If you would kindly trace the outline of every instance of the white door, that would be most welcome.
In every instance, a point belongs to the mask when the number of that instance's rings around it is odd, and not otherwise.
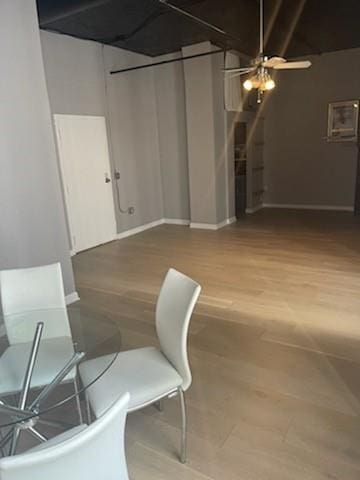
[[[116,227],[111,180],[111,176],[105,118],[97,116],[54,115],[61,170],[64,187],[66,205],[73,251],[78,252],[115,239],[116,233]]]

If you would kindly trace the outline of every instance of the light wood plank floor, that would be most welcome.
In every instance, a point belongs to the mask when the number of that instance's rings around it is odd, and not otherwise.
[[[194,278],[204,287],[191,324],[190,353],[194,379],[188,395],[189,419],[189,460],[185,467],[177,461],[180,421],[177,400],[167,401],[162,415],[153,408],[129,415],[127,429],[127,449],[130,472],[132,480],[234,480],[330,479],[359,480],[360,474],[360,223],[348,213],[284,211],[265,210],[217,232],[194,230],[180,226],[161,226],[129,238],[114,242],[77,255],[73,261],[81,304],[96,312],[106,313],[121,326],[123,349],[156,344],[154,325],[154,306],[161,283],[168,268],[172,266]]]

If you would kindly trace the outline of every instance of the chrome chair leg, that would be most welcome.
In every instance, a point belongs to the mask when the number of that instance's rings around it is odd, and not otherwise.
[[[86,407],[87,417],[88,425],[90,425],[92,420],[91,415],[91,411],[89,399],[87,392],[86,390],[85,392],[85,397]]]
[[[163,412],[164,410],[164,399],[162,399],[158,400],[158,401],[154,403],[155,408],[160,412]]]
[[[76,399],[77,408],[79,417],[80,424],[84,423],[83,422],[83,417],[81,408],[81,404],[79,394],[79,389],[77,376],[76,376],[73,381],[75,393],[76,395],[75,399]]]
[[[185,399],[185,395],[182,389],[180,387],[178,390],[179,394],[181,411],[182,421],[181,442],[180,459],[181,463],[186,463],[186,459],[187,455],[186,448],[187,426],[186,406]]]

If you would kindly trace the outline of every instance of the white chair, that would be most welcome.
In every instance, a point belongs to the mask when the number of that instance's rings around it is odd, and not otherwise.
[[[184,392],[190,387],[192,378],[188,360],[187,347],[187,341],[189,322],[201,289],[199,284],[176,270],[170,269],[167,274],[160,292],[156,308],[156,329],[160,344],[160,350],[153,347],[147,347],[119,353],[112,367],[93,385],[87,391],[87,397],[94,413],[97,418],[101,416],[121,393],[128,391],[131,397],[129,405],[129,412],[135,411],[162,400],[166,397],[171,397],[179,394],[182,418],[181,454],[180,458],[183,464],[186,460],[186,412]],[[108,365],[110,360],[109,356],[104,356],[82,363],[79,368],[80,376],[84,384],[89,384]]]
[[[28,360],[37,323],[42,321],[44,325],[39,351],[31,382],[31,388],[39,388],[49,384],[70,359],[74,353],[74,347],[67,312],[60,263],[32,268],[18,269],[0,271],[0,288],[1,302],[7,336],[10,345],[0,358],[0,396],[17,393],[21,391]],[[78,389],[76,378],[76,370],[74,367],[62,382],[72,382],[76,393]],[[81,423],[82,418],[79,398],[76,396],[77,406]]]
[[[124,433],[129,397],[127,392],[112,405],[105,414],[89,426],[85,425],[78,426],[22,454],[10,457],[6,457],[0,460],[0,480],[65,480],[101,480],[128,480],[128,475],[124,447]]]

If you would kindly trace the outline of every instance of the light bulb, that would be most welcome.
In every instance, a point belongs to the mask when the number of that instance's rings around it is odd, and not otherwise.
[[[270,79],[266,80],[265,85],[265,90],[271,90],[275,88],[275,83],[273,79],[269,78]]]
[[[249,79],[247,79],[243,84],[243,88],[244,86],[245,90],[250,91],[253,89],[253,82]]]

